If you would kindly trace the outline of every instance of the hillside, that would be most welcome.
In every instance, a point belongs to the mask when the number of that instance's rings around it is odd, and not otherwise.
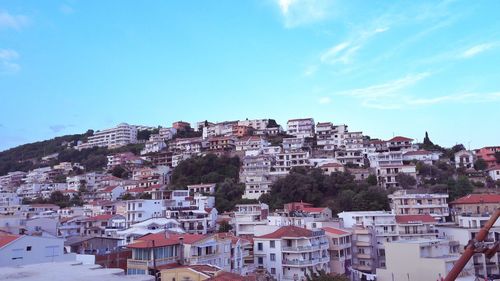
[[[0,152],[0,176],[15,171],[26,171],[48,165],[52,166],[64,161],[81,163],[89,171],[102,169],[106,164],[106,155],[118,152],[130,151],[137,154],[143,146],[143,144],[131,145],[112,150],[100,147],[96,147],[79,151],[72,148],[78,141],[84,141],[94,133],[90,130],[83,134],[66,135],[47,140],[26,144]],[[41,159],[48,156],[58,154],[57,156],[45,161]]]

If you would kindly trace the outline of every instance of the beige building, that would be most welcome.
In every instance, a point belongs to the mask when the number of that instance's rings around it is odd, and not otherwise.
[[[418,194],[405,190],[399,190],[388,196],[390,200],[391,208],[396,215],[424,215],[426,214],[430,215],[436,219],[436,221],[444,222],[446,217],[449,215],[449,210],[447,202],[449,195],[447,194]]]
[[[346,274],[348,269],[352,264],[352,256],[351,249],[352,233],[346,230],[337,228],[329,227],[323,227],[322,229],[324,230],[327,237],[329,243],[329,247],[328,251],[330,256],[330,267],[331,273],[336,274]]]
[[[440,239],[421,239],[417,240],[403,240],[387,243],[385,244],[386,254],[386,268],[377,268],[377,281],[406,281],[435,280],[440,280],[446,276],[460,256],[458,252],[458,243]],[[455,281],[475,280],[474,271],[470,262]]]
[[[458,216],[465,215],[469,216],[470,215],[491,215],[494,211],[494,210],[500,206],[500,194],[470,194],[460,198],[453,201],[449,203],[451,212],[452,218],[455,222],[458,222]]]

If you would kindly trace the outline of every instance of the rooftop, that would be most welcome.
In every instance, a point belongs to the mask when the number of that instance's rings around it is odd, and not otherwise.
[[[496,204],[494,203],[500,204],[500,194],[470,194],[450,202],[450,204],[486,204],[490,203],[491,204]]]
[[[271,239],[280,239],[286,237],[296,238],[307,237],[312,237],[313,235],[313,231],[303,228],[295,226],[284,226],[271,233],[264,235],[256,237],[254,238]]]
[[[209,236],[204,235],[194,234],[180,234],[168,233],[166,236],[166,232],[159,232],[161,233],[151,234],[139,238],[133,243],[126,246],[129,248],[138,248],[136,249],[145,248],[153,248],[153,240],[154,242],[154,247],[161,247],[173,245],[180,244],[180,239],[183,238],[183,243],[187,244],[191,244],[201,240]]]

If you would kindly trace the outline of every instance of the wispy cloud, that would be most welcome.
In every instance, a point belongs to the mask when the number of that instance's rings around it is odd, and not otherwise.
[[[69,15],[74,13],[75,12],[74,8],[67,4],[62,4],[59,8],[60,12],[66,15]]]
[[[14,29],[18,30],[25,26],[29,24],[29,19],[27,16],[21,15],[13,15],[6,11],[0,11],[0,29]]]
[[[328,18],[332,13],[333,1],[329,0],[275,0],[279,8],[282,17],[284,22],[285,27],[289,28],[293,28],[302,25],[310,24],[324,20]]]
[[[463,52],[460,57],[465,58],[470,58],[475,56],[488,50],[492,49],[495,45],[496,44],[490,43],[486,43],[477,45],[471,47]]]
[[[49,128],[52,132],[57,133],[62,131],[68,128],[73,127],[75,126],[71,124],[66,125],[64,124],[55,124],[50,126],[49,127]]]
[[[322,97],[318,100],[319,104],[330,104],[331,102],[331,98],[329,97]]]
[[[380,33],[385,32],[389,30],[389,26],[376,26],[380,23],[376,23],[364,30],[360,30],[352,32],[350,38],[343,42],[337,44],[322,53],[319,60],[323,63],[331,64],[340,63],[346,64],[351,62],[355,54],[368,43],[371,38]]]
[[[428,72],[416,74],[408,75],[402,78],[384,83],[370,86],[363,88],[354,89],[338,93],[340,95],[348,96],[356,99],[360,101],[361,106],[374,109],[389,110],[400,109],[412,106],[424,106],[448,103],[481,103],[496,102],[500,101],[500,92],[478,93],[458,93],[454,94],[430,97],[418,97],[413,94],[408,93],[408,89],[422,80],[432,75]]]
[[[311,65],[306,67],[303,73],[303,76],[310,76],[314,75],[317,71],[318,70],[318,66],[316,65]]]
[[[19,55],[16,51],[8,49],[0,49],[0,74],[12,74],[16,73],[20,71],[21,67],[17,62]]]

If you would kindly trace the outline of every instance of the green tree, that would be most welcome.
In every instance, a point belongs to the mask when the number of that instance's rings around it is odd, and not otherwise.
[[[121,200],[134,200],[135,198],[132,194],[128,193],[125,193],[125,194],[121,196]]]
[[[139,197],[139,199],[152,199],[152,197],[151,193],[141,193]]]
[[[474,164],[474,168],[479,171],[484,171],[488,166],[484,159],[480,158],[476,160]]]
[[[373,174],[369,175],[366,179],[366,182],[371,186],[376,186],[378,184],[377,177],[374,175]]]
[[[413,176],[403,173],[398,173],[396,176],[396,180],[403,189],[406,189],[415,187],[417,183],[415,178]]]
[[[474,187],[466,176],[459,176],[457,180],[452,179],[449,179],[448,183],[448,187],[449,201],[452,201],[456,199],[472,193],[474,189]]]
[[[216,187],[215,198],[215,206],[219,213],[223,212],[233,210],[236,204],[240,201],[242,196],[244,193],[245,188],[244,184],[240,183],[236,183],[233,179],[227,178],[223,183],[218,183]]]
[[[129,173],[128,170],[123,167],[119,165],[116,166],[112,168],[114,169],[111,170],[111,174],[116,177],[120,178],[125,179],[127,178]]]
[[[222,221],[219,225],[219,227],[218,232],[221,233],[226,233],[233,229],[233,227],[226,221]]]

